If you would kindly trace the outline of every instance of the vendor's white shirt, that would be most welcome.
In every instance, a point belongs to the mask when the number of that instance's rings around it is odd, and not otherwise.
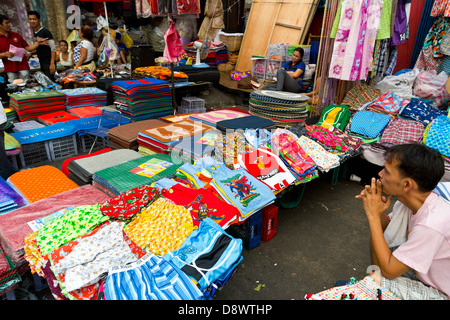
[[[1,102],[0,100],[0,124],[6,123],[7,119],[6,113]]]

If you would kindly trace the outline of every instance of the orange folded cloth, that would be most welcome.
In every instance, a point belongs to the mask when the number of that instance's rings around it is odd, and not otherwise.
[[[13,184],[28,201],[32,203],[66,191],[78,188],[78,185],[67,177],[63,172],[55,167],[47,165],[29,169],[15,173],[9,177],[8,181]]]

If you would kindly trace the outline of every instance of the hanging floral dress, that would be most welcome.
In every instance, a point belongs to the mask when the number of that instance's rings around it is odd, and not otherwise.
[[[371,67],[373,56],[373,50],[380,20],[381,10],[383,4],[383,0],[343,0],[340,16],[335,18],[340,19],[336,35],[330,66],[329,77],[348,81],[365,80]]]

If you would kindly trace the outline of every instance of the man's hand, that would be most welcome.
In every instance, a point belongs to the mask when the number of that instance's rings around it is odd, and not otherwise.
[[[38,38],[37,41],[38,44],[41,45],[49,45],[50,41],[50,40],[47,39],[49,38]]]
[[[50,74],[54,74],[56,70],[55,64],[50,64],[49,68]]]
[[[372,178],[370,186],[366,185],[359,195],[354,196],[359,199],[362,199],[364,208],[368,219],[377,218],[379,219],[382,214],[390,207],[392,201],[392,197],[387,198],[382,195],[382,185],[379,179]]]
[[[2,56],[2,58],[10,58],[14,57],[14,53],[8,51],[6,52],[5,52],[1,54]]]

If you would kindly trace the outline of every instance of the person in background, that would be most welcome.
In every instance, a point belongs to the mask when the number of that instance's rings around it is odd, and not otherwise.
[[[127,62],[127,57],[129,53],[128,49],[122,41],[122,36],[120,33],[116,32],[115,39],[115,43],[118,48],[118,53],[119,57],[116,61],[116,63],[121,64],[126,64]]]
[[[74,40],[70,42],[70,51],[73,53],[76,46],[77,46],[78,42],[75,40]]]
[[[19,48],[23,48],[28,51],[31,52],[41,46],[48,46],[48,39],[45,38],[37,40],[34,44],[30,45],[25,41],[21,35],[15,32],[11,31],[11,24],[8,17],[0,14],[0,57],[4,65],[4,70],[8,77],[9,82],[12,84],[14,80],[21,79],[25,81],[30,78],[30,69],[27,58],[24,56],[21,61],[11,61],[10,58],[14,57],[14,53],[10,52],[10,46],[12,45]]]
[[[73,56],[72,58],[73,53],[72,52],[68,52],[68,44],[66,40],[61,40],[59,43],[60,50],[59,54],[56,58],[56,60],[57,64],[67,69],[72,67],[73,65]]]
[[[79,36],[82,40],[75,48],[73,54],[74,68],[78,68],[87,69],[92,72],[96,69],[95,63],[94,61],[95,49],[94,45],[92,41],[93,37],[93,31],[89,26],[85,25],[80,28]]]
[[[6,180],[13,174],[17,172],[17,170],[10,162],[7,157],[5,147],[5,135],[3,129],[5,125],[7,122],[7,117],[1,101],[0,102],[0,176],[5,180]]]
[[[284,63],[280,69],[278,69],[276,79],[276,84],[271,84],[264,86],[264,90],[270,90],[283,91],[295,93],[300,93],[302,90],[303,82],[303,78],[306,66],[302,59],[303,59],[304,51],[302,47],[298,47],[294,49],[291,60]]]
[[[48,77],[52,80],[56,69],[56,46],[51,32],[47,29],[41,26],[41,22],[40,15],[37,11],[28,11],[28,20],[30,25],[33,30],[35,39],[39,39],[46,38],[50,41],[48,46],[40,46],[36,49],[36,53],[39,60],[40,66],[41,71]]]
[[[393,147],[386,152],[386,160],[383,168],[379,174],[380,179],[372,178],[371,185],[367,185],[356,198],[361,199],[369,223],[371,238],[371,250],[372,264],[379,267],[370,275],[382,289],[386,289],[395,294],[398,298],[406,300],[415,299],[423,300],[440,299],[448,300],[450,295],[450,204],[444,197],[433,191],[440,181],[445,172],[444,163],[441,155],[436,151],[422,144],[401,144]],[[385,214],[392,202],[392,196],[397,199],[393,206],[391,215]]]

